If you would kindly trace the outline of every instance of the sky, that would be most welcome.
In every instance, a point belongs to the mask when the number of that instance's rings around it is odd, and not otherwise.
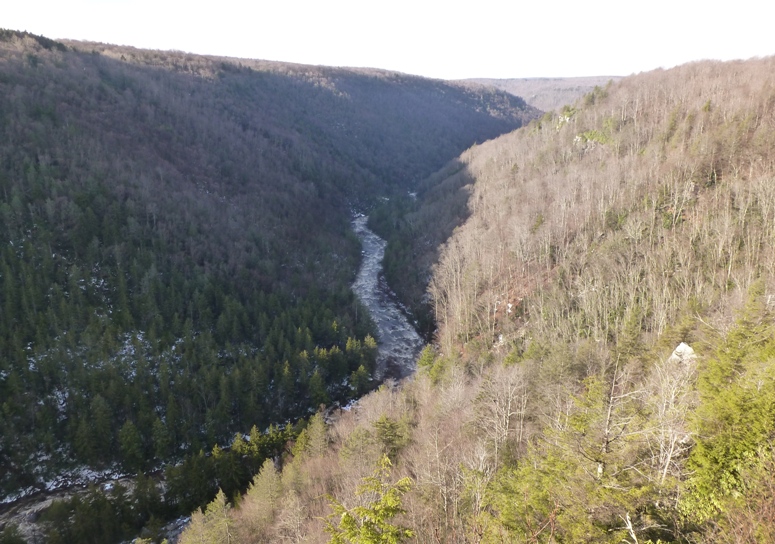
[[[143,48],[184,51],[193,53],[336,66],[374,67],[441,79],[603,76],[626,75],[703,59],[731,60],[775,54],[772,23],[775,18],[775,3],[768,0],[651,0],[643,3],[624,0],[470,0],[466,2],[451,0],[55,0],[0,0],[0,28],[23,30],[53,38],[97,41]]]

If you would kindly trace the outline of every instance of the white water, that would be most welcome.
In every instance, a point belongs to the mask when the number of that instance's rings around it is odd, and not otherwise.
[[[380,380],[387,378],[399,379],[411,375],[416,369],[416,360],[424,344],[422,340],[399,307],[395,297],[381,276],[382,264],[386,242],[366,227],[368,217],[362,216],[353,220],[353,228],[363,247],[363,260],[355,282],[351,288],[367,308],[377,327],[378,337],[378,350],[376,378]]]

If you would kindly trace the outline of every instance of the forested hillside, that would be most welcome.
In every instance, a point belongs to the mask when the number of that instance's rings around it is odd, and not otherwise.
[[[472,144],[509,131],[536,115],[521,99],[481,87],[465,86],[380,71],[350,70],[206,57],[78,42],[62,43],[15,31],[0,31],[0,312],[0,497],[5,500],[39,488],[66,469],[84,468],[137,473],[232,442],[233,434],[307,416],[322,403],[345,400],[367,388],[375,353],[372,324],[350,291],[361,251],[349,223],[353,210],[367,211],[377,200],[402,193]],[[172,500],[185,511],[213,497],[224,476],[205,477],[198,500],[180,496]],[[260,460],[282,447],[287,436],[253,457]]]
[[[375,222],[394,248],[388,256],[427,269],[393,276],[416,294],[416,285],[429,278],[428,301],[438,323],[436,348],[426,348],[413,381],[370,394],[328,426],[315,418],[281,468],[265,463],[246,496],[233,508],[221,496],[194,519],[182,542],[220,542],[224,529],[239,542],[371,542],[375,534],[390,535],[394,542],[733,542],[769,542],[775,539],[772,478],[775,429],[775,146],[775,58],[739,62],[705,62],[642,74],[595,90],[576,103],[505,136],[474,147],[422,184],[417,198],[394,204],[404,218]]]

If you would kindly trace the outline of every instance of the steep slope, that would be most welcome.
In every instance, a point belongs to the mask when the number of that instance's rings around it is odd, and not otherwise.
[[[372,393],[328,427],[314,419],[279,474],[274,465],[265,465],[237,509],[210,507],[186,535],[191,538],[217,523],[228,523],[243,542],[269,542],[286,539],[325,543],[324,526],[335,532],[353,519],[366,525],[382,497],[393,499],[385,530],[408,528],[417,542],[766,542],[775,537],[772,513],[772,441],[775,437],[775,267],[775,57],[744,62],[705,62],[630,77],[513,133],[472,148],[431,178],[413,201],[404,202],[408,215],[390,224],[399,239],[420,241],[397,254],[409,262],[428,262],[437,250],[439,263],[431,270],[430,297],[439,325],[437,350],[428,347],[419,360],[420,372],[410,383]],[[393,461],[390,469],[368,479],[383,454]],[[446,232],[452,235],[440,250],[427,243]],[[405,475],[412,479],[411,489],[392,484]],[[357,493],[359,481],[378,493]]]
[[[520,100],[501,93],[386,72],[344,70],[218,58],[73,42],[64,44],[18,32],[0,30],[0,231],[4,240],[0,257],[0,409],[0,494],[34,490],[64,466],[121,467],[129,473],[208,448],[240,431],[304,415],[320,403],[352,396],[347,377],[360,369],[367,374],[374,360],[372,329],[349,289],[360,253],[349,223],[352,208],[366,209],[379,198],[406,192],[420,179],[473,143],[513,129],[535,113]]]
[[[771,250],[771,145],[775,139],[771,98],[771,59],[741,63],[696,63],[672,71],[659,71],[627,78],[607,91],[595,92],[576,105],[545,117],[526,128],[473,149],[461,158],[473,183],[468,206],[471,215],[448,242],[435,271],[431,288],[443,331],[440,336],[444,344],[486,335],[486,343],[519,331],[527,336],[586,337],[601,341],[618,339],[633,308],[640,308],[637,325],[650,340],[662,334],[688,300],[695,300],[711,312],[742,296],[754,280],[770,270],[775,255]],[[527,333],[517,316],[522,315],[531,322]],[[503,310],[511,303],[511,315]]]

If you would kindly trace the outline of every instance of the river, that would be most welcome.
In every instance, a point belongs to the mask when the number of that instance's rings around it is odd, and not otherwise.
[[[394,293],[389,289],[382,274],[382,263],[386,242],[367,227],[368,216],[359,216],[353,222],[353,228],[362,245],[362,263],[352,289],[368,310],[377,327],[378,356],[375,378],[380,381],[390,378],[399,379],[409,376],[416,370],[416,361],[424,343],[401,309]]]

